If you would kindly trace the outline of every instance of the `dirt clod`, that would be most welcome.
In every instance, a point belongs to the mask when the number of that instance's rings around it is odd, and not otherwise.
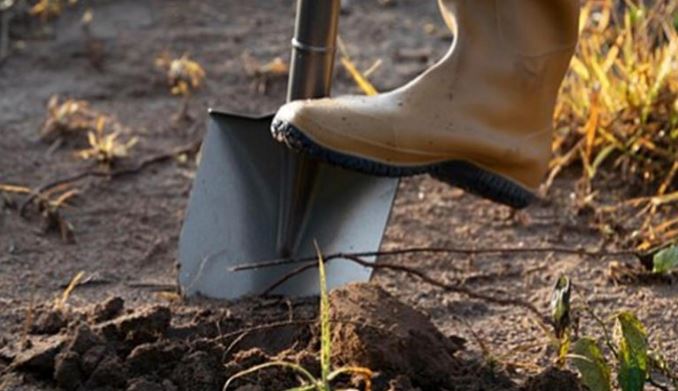
[[[169,326],[171,319],[171,311],[166,307],[158,306],[154,306],[107,322],[100,325],[98,329],[107,340],[118,340],[127,341],[134,346],[143,343],[155,341],[159,336],[163,335]]]
[[[199,351],[190,354],[182,359],[180,363],[174,369],[171,379],[181,390],[194,391],[217,389],[225,383],[226,379],[220,361],[220,357],[210,355],[203,351]]]
[[[75,390],[81,385],[82,374],[80,368],[80,357],[75,351],[66,351],[57,355],[55,361],[54,378],[58,386],[66,390]]]
[[[335,322],[332,339],[335,359],[345,364],[375,368],[395,374],[405,375],[411,379],[413,384],[428,389],[436,389],[450,383],[450,369],[460,364],[453,354],[461,348],[439,332],[425,315],[402,303],[376,285],[366,284],[356,284],[334,291],[330,296],[332,318]]]
[[[387,391],[419,391],[420,389],[413,386],[408,378],[403,376],[399,376],[394,379],[390,381],[388,387],[389,387]]]
[[[165,391],[177,391],[178,389],[178,387],[168,379],[166,379],[162,381],[162,384]]]
[[[244,386],[239,387],[234,391],[264,391],[264,389],[259,386],[253,385],[246,385]]]
[[[109,348],[105,345],[98,345],[91,348],[84,353],[82,357],[82,369],[86,376],[88,376],[92,374],[102,360],[107,354],[109,352]]]
[[[87,388],[91,388],[107,386],[117,388],[125,388],[127,381],[127,369],[115,354],[109,354],[102,359],[90,377],[86,385]]]
[[[581,384],[576,374],[569,371],[551,367],[538,375],[530,378],[524,386],[523,391],[558,390],[583,391],[586,389]]]
[[[34,338],[31,339],[31,347],[18,353],[14,358],[12,363],[12,367],[21,371],[30,371],[35,373],[39,376],[46,377],[51,377],[54,367],[55,358],[66,341],[62,335],[55,336]]]
[[[91,315],[93,322],[102,322],[111,320],[120,315],[124,308],[124,300],[119,297],[112,297],[102,303],[97,304],[92,311]]]
[[[31,334],[38,334],[51,335],[56,334],[67,325],[65,317],[61,310],[53,309],[50,308],[39,312],[31,327]]]
[[[100,344],[104,342],[102,338],[95,334],[88,325],[82,324],[76,328],[74,333],[67,346],[67,350],[75,352],[79,354],[84,354],[93,347]]]
[[[231,384],[229,390],[285,390],[299,385],[298,380],[291,371],[278,367],[274,367],[258,373],[238,379]],[[226,364],[225,368],[225,372],[227,379],[242,371],[264,363],[282,359],[286,361],[294,361],[289,357],[272,357],[268,355],[262,350],[257,348],[252,349],[240,352],[234,355],[233,360]]]
[[[166,391],[162,384],[142,378],[137,378],[130,381],[128,386],[127,391]]]
[[[181,343],[166,341],[161,341],[156,343],[152,343],[142,344],[134,348],[126,360],[131,372],[138,374],[151,373],[157,371],[166,366],[171,366],[185,354],[188,349]]]

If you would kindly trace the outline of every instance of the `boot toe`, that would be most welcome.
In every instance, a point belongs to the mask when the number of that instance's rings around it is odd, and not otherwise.
[[[293,101],[280,107],[275,116],[271,128],[272,137],[280,142],[286,142],[287,133],[283,131],[283,126],[280,124],[288,124],[295,125],[299,122],[299,118],[303,112],[305,101]]]

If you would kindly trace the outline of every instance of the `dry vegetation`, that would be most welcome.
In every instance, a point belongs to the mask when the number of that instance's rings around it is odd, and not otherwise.
[[[30,10],[30,14],[37,17],[45,22],[60,15],[66,5],[71,6],[75,5],[77,2],[77,0],[37,0]]]
[[[103,115],[90,108],[89,103],[83,100],[67,99],[62,99],[57,96],[52,96],[48,102],[47,107],[47,115],[39,136],[44,140],[49,141],[63,137],[70,138],[85,134],[96,127],[97,119]]]
[[[46,233],[51,232],[56,232],[65,243],[73,243],[75,239],[72,224],[63,217],[61,212],[62,208],[69,206],[68,202],[79,194],[78,189],[68,185],[61,185],[35,195],[35,202],[38,211],[42,219],[42,231]],[[26,186],[0,184],[0,194],[5,204],[16,207],[16,203],[11,195],[30,195],[33,191]]]
[[[175,118],[175,122],[191,119],[189,112],[189,104],[192,92],[200,88],[205,78],[206,74],[202,66],[196,61],[190,58],[188,54],[183,54],[181,57],[175,58],[168,52],[163,52],[155,58],[155,65],[160,71],[164,72],[171,94],[182,97],[182,104]]]
[[[71,141],[76,144],[86,138],[88,144],[86,148],[76,152],[76,156],[85,160],[93,160],[108,168],[112,167],[117,161],[128,156],[129,151],[138,141],[137,137],[132,137],[125,141],[121,141],[122,125],[109,116],[91,108],[88,102],[80,100],[68,99],[61,100],[58,96],[53,96],[48,102],[46,119],[40,133],[41,139],[55,143],[56,147],[65,142]]]
[[[121,142],[119,138],[120,134],[118,130],[106,133],[106,119],[103,117],[98,117],[95,129],[87,133],[88,140],[89,144],[88,148],[77,152],[77,156],[86,160],[94,160],[107,167],[111,167],[117,160],[128,156],[129,150],[138,142],[138,138],[134,137],[125,142]]]
[[[260,94],[265,94],[267,93],[270,82],[277,79],[279,80],[287,77],[289,70],[288,64],[282,58],[277,57],[267,63],[263,64],[248,51],[245,51],[241,56],[241,60],[245,74],[253,80],[252,85],[253,90]]]
[[[553,146],[556,156],[552,162],[551,180],[567,166],[581,167],[578,195],[578,206],[595,211],[603,234],[620,237],[624,245],[646,251],[678,241],[678,217],[675,212],[678,199],[678,38],[675,18],[678,6],[675,2],[658,1],[648,8],[628,1],[624,11],[619,11],[618,4],[611,1],[598,1],[586,3],[581,16],[582,32],[578,50],[564,84],[556,112],[557,131]],[[622,187],[622,192],[616,191],[615,185]]]

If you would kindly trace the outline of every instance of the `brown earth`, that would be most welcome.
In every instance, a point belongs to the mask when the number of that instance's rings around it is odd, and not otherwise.
[[[245,338],[228,351],[233,339],[220,339],[222,334],[289,319],[290,310],[298,320],[315,320],[315,300],[289,303],[277,298],[226,304],[181,301],[176,298],[175,247],[195,164],[191,155],[187,162],[172,161],[154,165],[137,174],[111,180],[99,178],[78,182],[79,197],[63,214],[74,229],[75,244],[63,243],[56,233],[42,231],[40,215],[31,207],[25,219],[16,210],[23,197],[9,196],[0,207],[0,389],[51,389],[60,385],[94,384],[115,389],[219,389],[228,374],[279,354],[314,367],[317,348],[316,327],[289,325],[270,333]],[[91,107],[116,117],[139,142],[128,159],[128,163],[187,144],[201,136],[208,106],[250,113],[273,112],[284,100],[285,78],[270,79],[264,94],[244,71],[241,58],[245,51],[263,63],[279,56],[288,58],[294,8],[292,0],[206,1],[153,0],[102,0],[86,2],[94,9],[93,34],[103,49],[92,65],[79,23],[85,1],[47,26],[15,24],[15,43],[21,43],[0,67],[0,182],[33,186],[84,170],[90,165],[74,157],[72,145],[53,148],[38,139],[49,97],[56,94],[90,101]],[[337,358],[384,372],[378,378],[377,389],[514,389],[523,386],[539,390],[551,378],[574,387],[571,376],[550,370],[555,355],[544,332],[526,311],[448,293],[393,271],[377,271],[373,282],[407,305],[400,310],[424,312],[441,334],[416,335],[432,349],[394,351],[379,335],[338,324],[334,334]],[[609,278],[609,261],[637,264],[633,257],[585,257],[555,252],[488,255],[413,255],[393,257],[389,261],[420,269],[447,283],[463,284],[474,291],[523,299],[547,314],[552,285],[562,272],[573,278],[577,300],[586,300],[603,320],[620,310],[632,310],[647,326],[652,345],[678,367],[678,288],[668,280],[614,285]],[[575,180],[562,178],[545,201],[519,214],[424,178],[403,180],[383,247],[435,246],[471,248],[516,247],[614,248],[614,243],[599,236],[588,215],[576,213],[571,198]],[[354,2],[350,14],[342,16],[341,35],[358,67],[365,70],[377,58],[385,62],[372,77],[378,89],[389,90],[414,76],[447,50],[447,36],[432,1],[400,0],[388,8],[376,1]],[[172,123],[181,102],[169,94],[163,75],[154,68],[155,56],[166,49],[177,55],[188,52],[206,68],[208,84],[191,101],[192,122]],[[369,295],[364,304],[401,306],[374,287],[333,293],[351,304],[352,295]],[[77,272],[85,271],[85,280],[70,296],[64,313],[52,311],[52,303]],[[289,372],[259,375],[259,388],[269,390],[294,384]],[[368,319],[380,328],[390,325],[406,334],[411,320],[395,322],[372,311]],[[337,71],[335,93],[358,92],[343,71]],[[601,335],[591,320],[583,317],[580,333]],[[438,376],[448,359],[455,384]],[[364,346],[385,360],[379,361],[355,347]],[[441,360],[445,346],[459,350]],[[370,310],[347,305],[347,313]],[[494,365],[484,364],[483,356],[493,357]],[[416,327],[429,327],[422,317]],[[432,372],[419,379],[420,371]]]
[[[125,310],[121,298],[113,298],[102,304],[74,310],[56,309],[49,305],[34,309],[35,322],[24,338],[13,340],[0,349],[0,359],[10,363],[2,380],[3,389],[17,389],[29,385],[52,385],[65,390],[125,389],[130,390],[219,390],[228,378],[253,366],[276,360],[283,360],[299,364],[315,373],[319,372],[318,348],[317,300],[254,299],[227,306],[211,303],[177,306],[147,305]],[[336,290],[330,295],[331,307],[333,362],[335,366],[366,367],[376,372],[372,380],[374,390],[516,390],[521,388],[505,374],[478,361],[460,358],[456,353],[464,348],[465,340],[443,336],[424,314],[402,303],[374,284],[359,284]],[[284,390],[299,384],[295,374],[280,367],[237,379],[229,385],[232,390]],[[524,389],[531,390],[551,386],[561,389],[578,389],[578,382],[573,374],[551,368],[542,374],[529,379]],[[362,379],[345,377],[336,383],[359,386]],[[107,311],[110,306],[117,308],[115,312]]]

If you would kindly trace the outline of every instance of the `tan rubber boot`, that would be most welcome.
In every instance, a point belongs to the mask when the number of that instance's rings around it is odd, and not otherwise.
[[[416,79],[394,91],[369,97],[354,96],[290,102],[279,109],[272,126],[272,133],[277,140],[327,162],[374,175],[401,176],[427,173],[441,180],[501,203],[518,208],[529,205],[546,171],[551,152],[552,117],[558,90],[573,54],[578,37],[579,0],[438,0],[444,18],[455,37],[450,50],[443,59]]]

